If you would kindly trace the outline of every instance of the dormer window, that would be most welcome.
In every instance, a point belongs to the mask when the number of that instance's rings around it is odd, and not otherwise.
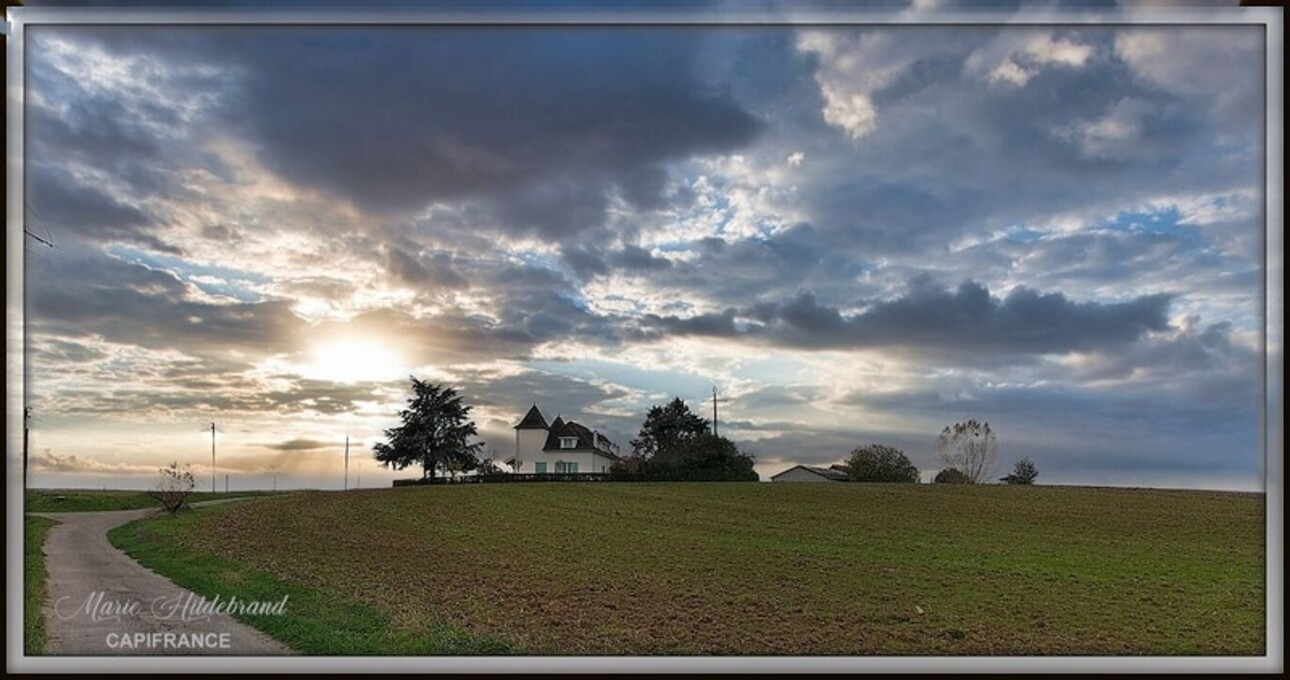
[[[577,445],[577,437],[559,437],[559,445],[561,449],[574,449]]]

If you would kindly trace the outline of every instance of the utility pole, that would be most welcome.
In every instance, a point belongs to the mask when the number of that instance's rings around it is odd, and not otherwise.
[[[349,437],[346,435],[345,446],[344,469],[344,485],[343,490],[348,490],[348,474],[349,452]]]
[[[211,437],[212,472],[211,470],[212,480],[212,493],[216,493],[216,427],[213,421],[210,425]]]
[[[23,485],[24,491],[27,487],[28,473],[28,465],[29,437],[31,414],[32,408],[28,406],[24,408],[23,450],[23,459],[24,463],[23,470]]]
[[[226,472],[225,479],[225,493],[227,494],[229,491],[229,476]]]
[[[714,384],[712,393],[713,415],[713,435],[718,437],[718,402],[723,402],[730,401],[727,399],[718,399],[717,387]]]

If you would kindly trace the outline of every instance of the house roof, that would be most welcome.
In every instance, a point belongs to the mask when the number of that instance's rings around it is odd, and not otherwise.
[[[514,429],[548,429],[548,424],[535,403],[521,421]]]
[[[847,481],[850,477],[845,473],[836,469],[818,467],[802,465],[797,465],[771,476],[772,480],[778,477],[800,468],[823,477],[836,481]]]
[[[601,435],[574,421],[564,421],[560,416],[550,426],[548,437],[543,447],[543,451],[591,451],[612,459],[618,460],[618,456],[608,450],[609,440]],[[572,449],[561,449],[559,440],[563,437],[574,437],[578,440],[576,446]]]

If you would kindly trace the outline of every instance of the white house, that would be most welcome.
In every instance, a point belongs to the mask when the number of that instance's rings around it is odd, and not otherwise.
[[[797,465],[770,477],[772,482],[812,482],[849,481],[847,474],[837,469]]]
[[[619,457],[615,452],[617,448],[610,440],[574,421],[566,421],[559,417],[549,425],[535,403],[515,428],[516,432],[516,447],[514,457],[505,461],[518,473],[606,473]]]

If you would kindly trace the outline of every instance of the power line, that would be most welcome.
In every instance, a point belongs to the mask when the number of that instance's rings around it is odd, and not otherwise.
[[[56,247],[52,242],[52,236],[49,232],[47,226],[45,229],[46,234],[50,236],[48,240],[28,230],[24,224],[23,230],[24,234],[45,245],[52,249]],[[34,209],[30,205],[28,202],[24,201],[24,207],[31,212],[33,216],[35,216],[37,220],[41,219]]]

